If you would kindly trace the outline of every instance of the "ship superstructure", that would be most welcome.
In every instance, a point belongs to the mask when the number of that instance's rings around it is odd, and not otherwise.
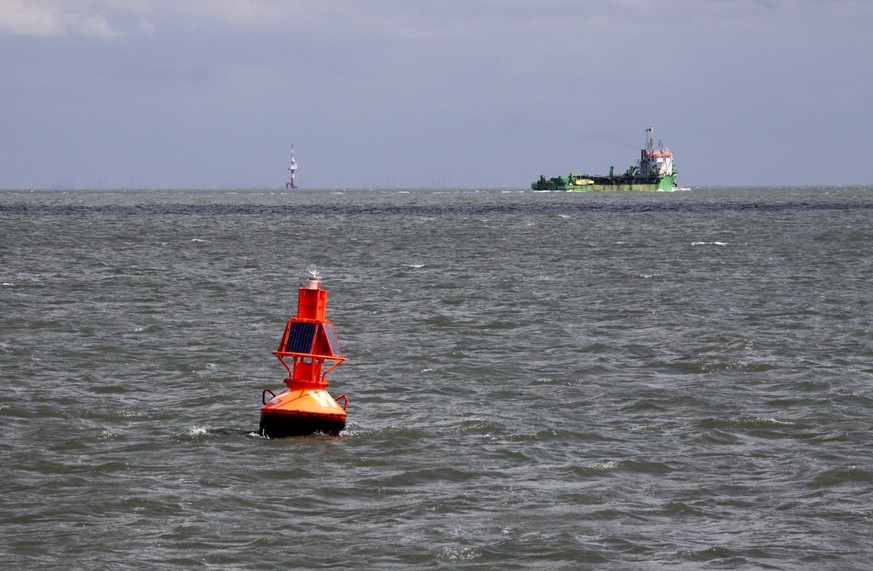
[[[662,177],[674,175],[673,160],[672,152],[660,140],[656,149],[653,143],[653,127],[649,126],[646,130],[646,141],[645,148],[641,150],[641,157],[638,164],[639,176],[657,176]]]

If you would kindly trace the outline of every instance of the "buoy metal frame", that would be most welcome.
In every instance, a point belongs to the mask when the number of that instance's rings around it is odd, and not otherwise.
[[[259,433],[270,438],[307,435],[318,432],[336,435],[345,427],[348,398],[343,394],[333,399],[326,390],[328,383],[324,378],[346,359],[342,355],[333,325],[325,316],[327,291],[322,288],[317,272],[311,272],[310,278],[298,290],[297,314],[288,320],[277,350],[273,352],[288,373],[284,381],[287,389],[277,394],[267,389],[263,391]],[[326,363],[330,363],[326,371],[321,369]],[[273,397],[269,400],[265,399],[268,393]]]

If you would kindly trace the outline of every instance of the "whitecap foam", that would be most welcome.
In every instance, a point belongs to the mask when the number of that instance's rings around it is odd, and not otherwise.
[[[483,554],[480,548],[469,546],[460,546],[458,547],[443,547],[440,552],[440,557],[452,561],[457,561],[470,560],[478,558]]]
[[[743,425],[764,426],[794,426],[795,424],[790,421],[785,421],[772,418],[754,417],[756,418],[750,418],[742,419],[738,422]]]
[[[616,461],[608,461],[606,462],[598,463],[593,466],[594,469],[603,470],[613,470],[619,468],[620,464]]]
[[[147,419],[152,418],[152,414],[148,411],[126,410],[122,410],[114,412],[115,416],[122,418],[131,418],[138,419],[143,418]]]

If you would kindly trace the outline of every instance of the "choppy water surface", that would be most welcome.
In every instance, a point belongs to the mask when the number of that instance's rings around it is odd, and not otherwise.
[[[0,192],[0,476],[0,559],[7,568],[149,569],[432,568],[531,569],[867,569],[873,559],[873,254],[873,188],[813,188],[699,189],[675,194],[554,194],[496,190],[428,191]],[[341,436],[267,440],[255,436],[262,388],[280,389],[285,370],[271,354],[296,303],[296,289],[311,265],[322,269],[329,310],[347,360],[329,376],[331,393],[349,395],[349,425]]]

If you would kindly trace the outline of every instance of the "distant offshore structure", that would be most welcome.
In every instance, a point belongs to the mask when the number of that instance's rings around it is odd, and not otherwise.
[[[290,165],[288,168],[291,173],[290,177],[290,181],[286,183],[286,189],[289,188],[295,189],[299,187],[298,186],[296,180],[296,171],[298,170],[298,166],[294,156],[294,146],[292,143],[291,152],[291,158]]]

